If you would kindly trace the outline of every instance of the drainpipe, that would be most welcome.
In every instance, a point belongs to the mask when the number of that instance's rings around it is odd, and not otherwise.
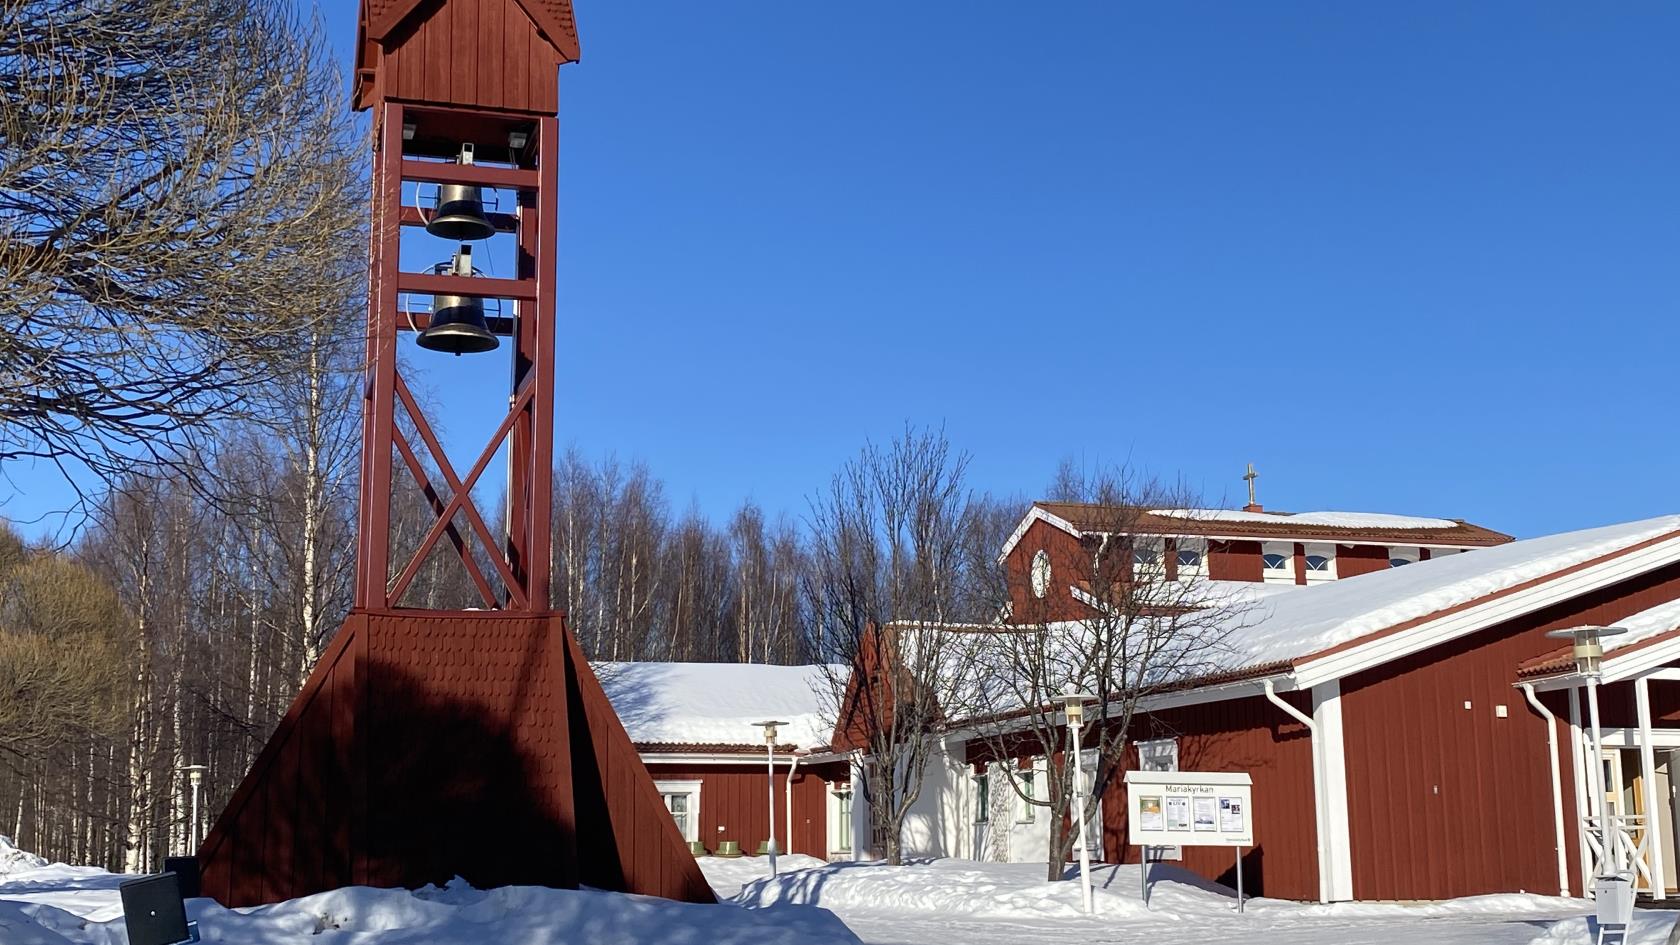
[[[1529,705],[1546,723],[1554,815],[1555,840],[1557,849],[1557,862],[1561,896],[1568,897],[1570,893],[1567,867],[1566,840],[1561,791],[1561,779],[1557,745],[1555,716],[1538,700],[1533,683],[1522,683],[1521,687]]]
[[[791,760],[785,784],[785,810],[787,851],[790,855],[794,852],[793,847],[793,779],[800,760],[804,753],[796,749],[790,753]]]
[[[1331,873],[1327,859],[1324,776],[1319,731],[1313,719],[1282,699],[1276,694],[1272,680],[1266,679],[1264,683],[1265,696],[1268,700],[1305,726],[1310,734],[1314,790],[1314,807],[1320,894],[1320,902],[1326,903],[1330,902],[1329,889],[1329,877]]]

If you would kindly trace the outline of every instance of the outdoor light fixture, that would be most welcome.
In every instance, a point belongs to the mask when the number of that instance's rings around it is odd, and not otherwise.
[[[510,149],[514,151],[519,151],[525,148],[529,139],[528,132],[524,131],[510,131],[508,137],[508,144]]]
[[[777,876],[777,856],[778,852],[775,828],[774,803],[775,798],[774,783],[774,753],[779,726],[789,724],[778,720],[766,720],[750,724],[762,728],[767,751],[767,796],[768,800],[767,813],[769,835],[767,849],[771,877]]]
[[[1547,637],[1570,640],[1576,670],[1585,677],[1593,754],[1598,763],[1587,765],[1599,807],[1600,835],[1599,867],[1593,885],[1600,929],[1625,929],[1631,918],[1634,902],[1632,871],[1612,862],[1618,824],[1605,803],[1606,786],[1604,782],[1603,749],[1598,693],[1602,672],[1603,638],[1627,633],[1626,627],[1582,626],[1549,631]]]
[[[199,801],[202,778],[208,767],[201,764],[182,766],[178,770],[188,776],[191,796],[191,814],[189,824],[190,835],[186,854],[191,855],[196,849],[200,839],[199,828]]]
[[[412,122],[405,122],[402,126],[402,140],[406,142],[414,139],[416,132],[416,125]]]
[[[1551,631],[1545,635],[1551,638],[1572,640],[1572,654],[1578,672],[1589,678],[1600,677],[1603,653],[1602,638],[1627,633],[1626,629],[1621,627],[1582,626]]]
[[[1090,864],[1085,807],[1085,794],[1080,733],[1083,722],[1084,703],[1098,701],[1097,697],[1081,691],[1070,681],[1064,693],[1054,699],[1063,705],[1071,744],[1075,815],[1079,833],[1081,886],[1084,911],[1088,914],[1094,913],[1094,902],[1090,877]]]

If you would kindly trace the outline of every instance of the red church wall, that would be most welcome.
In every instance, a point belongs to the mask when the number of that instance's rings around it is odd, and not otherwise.
[[[1013,611],[1017,622],[1043,622],[1084,619],[1090,615],[1089,607],[1073,598],[1070,587],[1088,579],[1091,566],[1089,554],[1077,538],[1041,520],[1033,523],[1007,557],[1005,564]],[[1048,553],[1051,565],[1051,580],[1044,599],[1032,596],[1031,569],[1033,558],[1040,549]]]
[[[761,763],[756,765],[720,763],[647,764],[649,773],[656,782],[677,781],[700,781],[700,806],[697,823],[697,837],[711,853],[716,851],[721,840],[737,840],[743,852],[751,854],[768,838],[767,807],[767,775]],[[827,859],[830,851],[827,826],[829,798],[834,780],[846,780],[844,765],[801,767],[793,778],[794,819],[792,844],[787,837],[786,783],[787,759],[779,756],[775,781],[776,831],[780,850]]]
[[[1558,892],[1556,848],[1545,724],[1513,686],[1518,663],[1557,650],[1560,642],[1543,636],[1549,630],[1592,623],[1609,623],[1680,596],[1680,566],[1671,566],[1341,681],[1354,893],[1359,899],[1430,899],[1519,890]],[[1579,892],[1572,778],[1564,776],[1567,850],[1573,892]],[[1560,764],[1569,771],[1567,726],[1559,722]],[[1565,703],[1553,695],[1549,706],[1566,722]]]
[[[1135,720],[1131,741],[1177,738],[1180,771],[1247,772],[1253,779],[1255,847],[1244,852],[1244,881],[1248,892],[1284,899],[1316,899],[1319,895],[1310,736],[1307,729],[1261,696],[1169,710]],[[1138,862],[1138,849],[1127,845],[1127,802],[1121,774],[1103,795],[1104,850],[1126,863]],[[1226,848],[1185,848],[1179,864],[1210,880],[1234,886],[1233,852]],[[1304,711],[1310,711],[1306,695],[1293,693],[1283,696]],[[1135,754],[1129,751],[1123,768],[1136,767]]]
[[[1353,546],[1341,545],[1336,548],[1336,576],[1340,579],[1390,569],[1389,554],[1387,546],[1367,545],[1357,545]]]
[[[1256,541],[1210,541],[1208,552],[1208,577],[1213,580],[1262,582],[1263,576],[1262,545]]]

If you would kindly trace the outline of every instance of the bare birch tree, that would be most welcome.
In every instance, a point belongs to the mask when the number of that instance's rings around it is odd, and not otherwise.
[[[943,707],[962,674],[960,646],[946,645],[953,639],[928,628],[974,618],[985,606],[974,582],[965,545],[971,514],[971,496],[965,484],[967,454],[953,451],[941,432],[909,429],[885,447],[868,445],[836,475],[828,490],[811,500],[811,560],[806,582],[818,663],[825,665],[839,736],[863,755],[862,795],[869,810],[873,851],[895,864],[901,862],[904,821],[921,794],[926,767],[938,745]]]
[[[5,330],[0,332],[0,461],[33,456],[58,465],[74,485],[84,471],[111,482],[143,463],[172,463],[183,455],[176,449],[222,419],[261,416],[266,385],[292,371],[301,349],[296,337],[318,320],[341,318],[366,253],[357,208],[365,198],[362,155],[321,30],[281,0],[0,0],[0,278],[7,288]]]
[[[1185,561],[1166,561],[1165,555],[1179,553],[1145,515],[1151,509],[1192,509],[1200,504],[1192,493],[1122,469],[1083,476],[1065,468],[1053,490],[1061,500],[1092,503],[1105,521],[1102,536],[1084,541],[1077,559],[1035,562],[1033,575],[1015,575],[1034,584],[1032,593],[1014,595],[1014,609],[1005,623],[979,632],[951,632],[968,653],[969,685],[961,695],[961,713],[994,758],[991,777],[1003,779],[1022,804],[1044,809],[1050,835],[1047,869],[1050,880],[1062,879],[1079,830],[1070,815],[1075,773],[1083,767],[1087,795],[1099,798],[1120,774],[1141,706],[1148,696],[1219,667],[1224,637],[1244,618],[1242,599],[1224,586],[1205,579],[1204,551],[1185,549]],[[1065,721],[1057,697],[1071,690],[1096,697],[1086,710],[1081,760],[1068,753]],[[1029,789],[1016,758],[1044,758],[1045,790]],[[1050,603],[1066,588],[1083,604],[1083,615],[1072,619],[1052,612]],[[992,572],[998,601],[1007,600],[1004,574]],[[1040,585],[1054,582],[1057,593],[1039,595]],[[1096,805],[1087,805],[1087,818],[1094,817]],[[1101,823],[1089,827],[1100,837]]]

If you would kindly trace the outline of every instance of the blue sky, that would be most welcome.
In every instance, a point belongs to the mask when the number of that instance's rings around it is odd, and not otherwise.
[[[1258,466],[1268,508],[1370,510],[1461,517],[1524,536],[1680,509],[1680,446],[1671,432],[1680,294],[1680,71],[1671,55],[1680,6],[1655,3],[869,3],[576,1],[584,60],[563,69],[559,443],[648,462],[679,508],[691,501],[720,518],[746,497],[793,515],[866,438],[887,439],[907,422],[940,426],[973,456],[976,487],[1035,494],[1065,455],[1091,465],[1122,461],[1186,479],[1213,499],[1239,499],[1245,462]],[[436,392],[498,384],[495,368],[459,359],[428,379]],[[321,9],[347,58],[355,29],[352,0],[322,0]],[[484,412],[445,402],[452,449]]]

